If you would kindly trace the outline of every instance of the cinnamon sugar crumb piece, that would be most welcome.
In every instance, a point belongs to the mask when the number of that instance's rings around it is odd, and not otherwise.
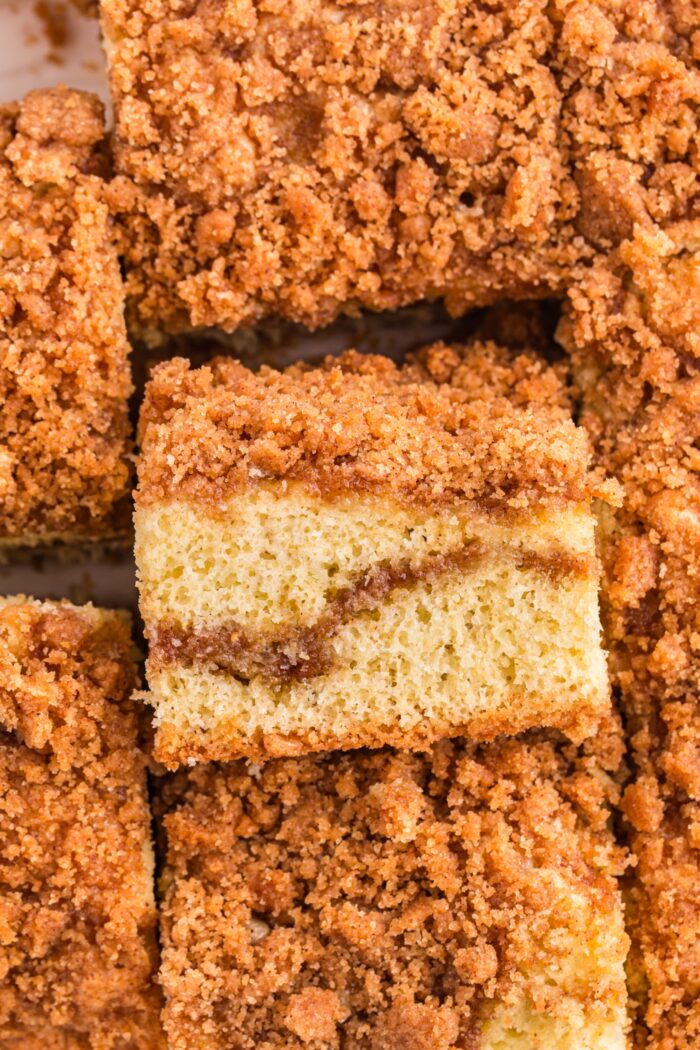
[[[158,0],[102,0],[101,10],[116,116],[115,158],[117,177],[111,185],[111,203],[121,225],[133,324],[149,329],[215,325],[231,330],[274,314],[316,328],[342,313],[395,308],[420,299],[444,299],[453,314],[507,296],[528,298],[560,290],[587,246],[573,227],[579,195],[558,140],[562,97],[550,67],[555,30],[542,5],[531,1],[445,4],[436,0],[348,3],[314,0],[183,4],[165,6]]]
[[[700,186],[700,159],[696,145],[699,132],[700,52],[698,45],[698,18],[697,5],[651,0],[557,0],[550,8],[556,29],[554,73],[564,98],[559,141],[574,172],[580,202],[575,227],[589,243],[607,251],[632,236],[635,225],[653,223],[661,225],[697,217]]]
[[[613,681],[619,689],[636,777],[625,793],[624,807],[637,860],[630,892],[630,926],[642,1045],[652,1050],[689,1050],[699,1044],[700,1020],[698,1009],[700,930],[697,903],[700,886],[700,839],[697,832],[700,797],[700,484],[700,368],[700,221],[684,219],[661,228],[647,221],[607,259],[602,258],[570,293],[570,310],[560,334],[573,355],[574,370],[584,398],[581,421],[591,434],[598,462],[623,485],[623,507],[602,517],[603,573],[602,613]]]
[[[161,979],[166,996],[164,1019],[170,1048],[178,1050],[255,1050],[262,1046],[287,1050],[451,1050],[455,1046],[486,1050],[541,1046],[551,1050],[623,1050],[625,1043],[625,937],[617,879],[625,863],[609,829],[609,802],[617,796],[608,768],[552,736],[534,734],[481,747],[445,741],[421,757],[387,751],[271,761],[253,777],[243,763],[203,767],[169,778],[160,790],[167,844],[163,883]],[[584,780],[599,785],[598,803],[588,813],[571,800],[569,787]],[[397,817],[403,798],[408,799],[408,820]],[[409,842],[403,831],[408,823],[415,827]]]
[[[129,475],[129,428],[127,402],[131,389],[128,349],[122,313],[121,279],[104,198],[103,113],[101,103],[93,96],[63,88],[31,92],[22,103],[0,108],[0,320],[0,546],[107,537],[125,530]]]
[[[571,420],[558,374],[532,353],[511,354],[489,343],[465,347],[430,346],[399,368],[386,358],[349,352],[316,368],[297,365],[282,373],[266,368],[256,375],[235,361],[221,360],[195,371],[178,359],[157,368],[149,384],[141,418],[141,453],[135,524],[141,610],[149,646],[147,677],[157,725],[156,756],[172,768],[185,761],[292,755],[332,748],[391,745],[420,748],[444,736],[466,734],[480,740],[540,725],[554,726],[582,739],[609,705],[605,658],[600,646],[595,545],[587,444]]]
[[[137,746],[138,718],[131,696],[137,677],[127,617],[97,609],[16,598],[0,600],[0,1004],[0,1047],[41,1047],[50,1050],[113,1050],[126,1045],[137,1050],[160,1050],[164,1046],[159,1023],[159,998],[154,985],[156,915],[152,887],[153,868],[143,756]]]

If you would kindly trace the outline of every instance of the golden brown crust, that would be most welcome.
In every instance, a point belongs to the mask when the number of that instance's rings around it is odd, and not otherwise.
[[[544,504],[587,501],[593,489],[585,436],[567,417],[566,398],[555,371],[531,355],[512,356],[489,343],[456,349],[437,344],[417,354],[401,369],[384,357],[349,352],[338,358],[328,358],[319,369],[296,365],[281,373],[265,367],[255,375],[237,362],[221,359],[194,371],[180,358],[157,367],[147,388],[140,421],[141,454],[137,500],[142,504],[175,498],[206,501],[213,512],[226,495],[247,484],[278,478],[300,481],[322,494],[376,491],[403,501],[437,506],[472,500],[481,507],[524,513]]]
[[[325,0],[207,2],[164,8],[160,0],[103,0],[101,7],[117,119],[112,204],[121,225],[134,321],[147,328],[216,325],[231,330],[273,314],[314,327],[329,322],[340,312],[392,309],[417,300],[443,298],[453,313],[505,297],[534,297],[560,289],[587,245],[573,227],[579,194],[558,141],[562,98],[551,69],[555,30],[539,0],[447,3],[425,0],[338,4]]]
[[[150,839],[143,756],[137,748],[137,708],[129,699],[137,676],[127,620],[94,610],[21,601],[0,606],[0,1046],[4,1048],[46,1048],[50,1050],[154,1050],[161,1047],[158,997],[152,979],[155,962],[155,914],[147,855]]]
[[[245,763],[203,767],[175,776],[162,788],[168,851],[163,878],[163,982],[167,1000],[164,1019],[173,1050],[327,1047],[427,1050],[477,1046],[481,1016],[491,1000],[532,995],[544,1006],[537,974],[547,955],[541,938],[562,923],[576,940],[590,934],[578,908],[570,908],[570,892],[581,893],[607,922],[619,908],[616,880],[624,861],[607,828],[607,803],[616,791],[596,760],[543,734],[481,746],[445,741],[422,757],[389,751],[271,761],[261,768]],[[619,737],[607,727],[607,769],[616,769],[620,756]],[[611,987],[592,993],[588,1008],[604,1006]],[[566,886],[565,901],[551,890],[560,876]],[[560,949],[565,956],[572,943],[563,937]]]
[[[127,455],[129,448],[128,398],[131,390],[128,350],[122,312],[122,286],[103,193],[103,115],[101,103],[92,96],[63,88],[31,92],[21,104],[0,107],[0,402],[0,540],[37,540],[58,534],[72,538],[101,537],[125,529],[124,509],[130,483]]]
[[[697,647],[700,636],[700,367],[700,258],[697,253],[700,231],[698,222],[673,224],[665,232],[646,223],[607,260],[601,260],[571,295],[570,317],[562,329],[584,397],[581,421],[591,433],[599,462],[622,482],[625,502],[612,523],[604,521],[602,614],[612,677],[619,690],[636,774],[623,803],[638,864],[630,892],[630,911],[641,1014],[640,1044],[656,1050],[685,1050],[697,1044],[700,1022],[697,1005],[700,988],[700,925],[697,902],[700,891],[700,664]]]
[[[192,762],[226,761],[235,756],[264,760],[279,757],[300,756],[333,750],[348,751],[360,748],[379,748],[390,746],[411,751],[424,751],[440,740],[461,736],[488,742],[503,734],[513,735],[531,728],[533,724],[546,725],[562,732],[571,740],[579,742],[594,735],[601,721],[600,705],[572,707],[570,701],[559,706],[551,695],[538,700],[529,695],[520,698],[514,694],[509,697],[508,713],[497,710],[476,714],[464,725],[432,719],[410,728],[373,723],[366,718],[354,730],[341,735],[316,729],[303,733],[261,733],[254,737],[241,733],[238,723],[229,724],[223,719],[213,730],[201,729],[189,725],[183,728],[166,721],[160,722],[155,733],[154,755],[166,768],[173,770]],[[143,700],[149,701],[149,694],[144,694]]]

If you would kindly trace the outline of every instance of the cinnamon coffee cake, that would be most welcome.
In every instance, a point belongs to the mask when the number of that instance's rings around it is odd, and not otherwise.
[[[445,740],[421,756],[387,750],[274,760],[262,766],[240,762],[177,773],[164,791],[166,857],[162,881],[162,982],[166,998],[164,1021],[171,1050],[339,1050],[454,1050],[626,1050],[624,962],[627,946],[617,881],[625,861],[610,832],[608,802],[617,796],[610,772],[619,762],[619,736],[608,730],[604,762],[541,733],[480,746]]]
[[[316,328],[344,312],[391,309],[422,299],[444,299],[452,313],[507,297],[531,297],[563,289],[571,267],[587,249],[574,228],[579,193],[559,143],[562,96],[549,66],[555,31],[544,5],[526,0],[447,4],[434,0],[335,3],[330,0],[268,0],[163,4],[160,0],[100,0],[116,121],[112,204],[121,228],[132,323],[146,330],[214,325],[230,330],[274,315]]]
[[[265,367],[256,375],[229,358],[195,370],[177,359],[157,367],[147,388],[140,424],[141,451],[135,522],[141,609],[149,646],[147,678],[157,723],[156,754],[165,763],[392,744],[414,748],[462,732],[480,739],[545,723],[584,736],[608,705],[606,666],[600,644],[597,599],[598,574],[590,500],[594,491],[585,436],[573,424],[557,372],[532,355],[511,356],[491,343],[460,348],[433,345],[399,368],[386,358],[349,352],[316,368],[296,365],[281,373]]]
[[[598,462],[621,482],[624,502],[614,515],[608,510],[601,518],[603,572],[602,613],[612,675],[626,723],[635,776],[622,799],[636,861],[629,893],[629,921],[632,940],[630,989],[638,1008],[637,1046],[651,1050],[690,1050],[700,1044],[700,767],[700,480],[700,224],[697,219],[667,224],[665,230],[647,221],[607,259],[602,259],[571,293],[570,314],[560,334],[571,353],[583,400],[581,421],[592,437]]]
[[[85,93],[60,88],[31,92],[22,103],[0,106],[0,422],[0,552],[10,546],[111,537],[127,528],[127,502],[130,485],[128,400],[131,390],[120,273],[103,192],[105,172],[103,111],[100,101]]]
[[[0,1046],[5,1050],[92,1050],[160,1050],[159,1000],[154,983],[156,918],[153,891],[153,865],[143,756],[137,745],[137,710],[129,697],[137,679],[127,617],[97,609],[14,598],[0,600]]]

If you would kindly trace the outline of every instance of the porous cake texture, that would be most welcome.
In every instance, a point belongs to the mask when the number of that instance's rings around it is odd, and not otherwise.
[[[110,199],[120,224],[133,323],[145,330],[215,325],[231,330],[274,315],[316,327],[347,311],[390,309],[424,298],[443,298],[454,313],[505,297],[533,297],[562,288],[572,266],[588,249],[574,227],[579,194],[559,143],[562,96],[549,67],[556,30],[540,0],[497,0],[486,7],[473,0],[401,0],[337,3],[326,0],[230,0],[226,3],[149,0],[100,0],[116,119],[115,167]]]
[[[583,398],[581,421],[591,434],[598,462],[619,479],[623,490],[623,505],[612,515],[609,510],[601,517],[603,572],[602,611],[612,679],[618,690],[628,732],[634,776],[622,799],[636,861],[630,885],[631,990],[638,1007],[637,1046],[651,1050],[690,1050],[700,1044],[700,746],[700,481],[700,224],[696,220],[668,224],[664,230],[647,222],[608,259],[594,266],[584,283],[572,290],[569,316],[560,333],[570,351]]]
[[[160,1002],[152,979],[156,963],[153,863],[143,756],[137,746],[137,707],[129,700],[137,676],[127,617],[97,609],[14,598],[0,600],[0,1047],[4,1050],[153,1050],[164,1046],[159,1024]]]
[[[387,750],[274,760],[262,766],[241,762],[175,773],[162,796],[167,847],[162,882],[162,982],[166,998],[164,1022],[172,1050],[356,1050],[625,1050],[626,1027],[624,962],[627,946],[617,881],[625,860],[609,829],[608,802],[617,795],[610,773],[620,761],[619,736],[609,727],[596,742],[597,758],[540,733],[479,746],[445,740],[421,756]]]
[[[0,460],[0,548],[61,540],[107,538],[127,529],[126,503],[130,485],[128,464],[129,432],[127,402],[131,389],[119,267],[103,192],[105,172],[103,110],[98,99],[80,92],[61,88],[31,92],[22,103],[0,106]]]
[[[176,359],[156,369],[146,391],[140,425],[141,451],[135,522],[141,608],[149,645],[147,678],[157,723],[156,754],[164,762],[290,754],[336,747],[399,745],[413,748],[461,731],[479,739],[547,723],[582,737],[609,706],[605,660],[600,646],[594,525],[588,502],[597,485],[589,474],[586,436],[573,425],[557,373],[532,355],[512,356],[490,343],[463,348],[435,344],[399,368],[386,358],[349,352],[316,368],[296,365],[282,373],[264,367],[257,375],[227,358],[197,370]]]

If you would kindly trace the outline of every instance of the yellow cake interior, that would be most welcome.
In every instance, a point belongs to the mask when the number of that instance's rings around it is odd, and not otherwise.
[[[537,724],[580,727],[607,703],[606,669],[600,642],[593,518],[585,506],[556,507],[519,520],[465,506],[436,512],[372,496],[323,499],[305,487],[281,481],[253,486],[214,506],[182,500],[146,504],[136,511],[136,548],[142,611],[151,647],[148,681],[159,727],[184,739],[192,729],[209,758],[271,750],[293,753],[298,748],[374,743],[393,727],[395,742],[432,739],[453,728],[470,728],[484,736]],[[398,567],[400,580],[339,619],[332,618],[338,595],[367,584],[378,572]],[[283,649],[296,671],[285,676],[264,670],[267,646]],[[247,640],[259,655],[254,674],[245,659],[225,651],[228,634]],[[326,663],[315,673],[304,645],[313,636],[326,650]],[[159,653],[158,636],[165,626],[177,636],[167,655]],[[216,639],[202,652],[197,641]]]

